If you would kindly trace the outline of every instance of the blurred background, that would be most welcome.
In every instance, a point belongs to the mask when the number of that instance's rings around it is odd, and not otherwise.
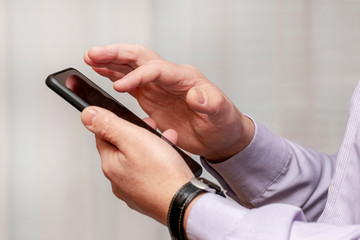
[[[113,84],[97,75],[83,63],[82,56],[90,47],[116,43],[136,43],[146,45],[170,61],[191,64],[198,68],[230,97],[240,110],[250,115],[276,133],[303,145],[331,154],[336,152],[340,144],[346,125],[348,107],[352,92],[360,77],[360,1],[354,0],[170,0],[64,0],[60,1],[42,0],[0,0],[0,165],[0,240],[25,240],[134,239],[169,239],[167,229],[156,222],[131,210],[112,194],[110,185],[101,172],[100,161],[95,146],[93,136],[81,125],[79,112],[66,103],[45,86],[44,81],[49,74],[68,67],[75,67],[111,92]],[[113,95],[141,116],[145,116],[131,97],[112,91]]]

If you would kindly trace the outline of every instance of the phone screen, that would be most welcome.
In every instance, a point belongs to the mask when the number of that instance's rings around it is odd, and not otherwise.
[[[163,139],[171,145],[182,157],[191,169],[195,176],[200,176],[202,172],[202,168],[197,162],[175,145],[173,144],[132,112],[93,82],[84,75],[75,69],[69,68],[62,71],[49,75],[46,81],[47,85],[76,108],[81,111],[88,106],[98,106],[109,110],[116,114],[119,117],[132,123],[142,127],[150,131]]]

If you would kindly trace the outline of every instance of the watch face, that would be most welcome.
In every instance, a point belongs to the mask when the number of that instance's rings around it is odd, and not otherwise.
[[[200,189],[202,189],[206,191],[211,193],[215,193],[220,195],[224,197],[225,197],[225,195],[221,188],[221,187],[214,183],[204,178],[193,178],[190,180],[191,184]]]
[[[194,178],[193,177],[190,181],[195,187],[206,190],[207,192],[209,189],[209,185],[205,183],[202,179]]]

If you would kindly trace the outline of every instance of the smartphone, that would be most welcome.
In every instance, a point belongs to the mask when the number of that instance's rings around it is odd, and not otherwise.
[[[196,177],[200,176],[202,172],[201,166],[187,154],[167,139],[137,116],[114,98],[105,91],[76,69],[72,68],[66,69],[49,75],[46,80],[46,85],[68,102],[80,111],[89,106],[98,106],[109,110],[116,114],[119,117],[130,122],[146,129],[163,139],[168,143],[179,153],[190,168]]]

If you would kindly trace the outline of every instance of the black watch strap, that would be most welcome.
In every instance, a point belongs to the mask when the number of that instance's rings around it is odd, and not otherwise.
[[[221,190],[217,185],[206,180],[207,179],[198,178],[201,182],[204,181],[212,188],[216,185],[216,189],[213,191],[209,191],[209,189],[202,188],[193,184],[191,181],[186,184],[178,190],[178,191],[174,196],[170,204],[167,220],[169,231],[170,231],[171,239],[176,240],[186,240],[186,235],[184,231],[183,224],[185,211],[187,207],[193,199],[201,193],[210,192],[216,193],[222,196],[225,196]]]

